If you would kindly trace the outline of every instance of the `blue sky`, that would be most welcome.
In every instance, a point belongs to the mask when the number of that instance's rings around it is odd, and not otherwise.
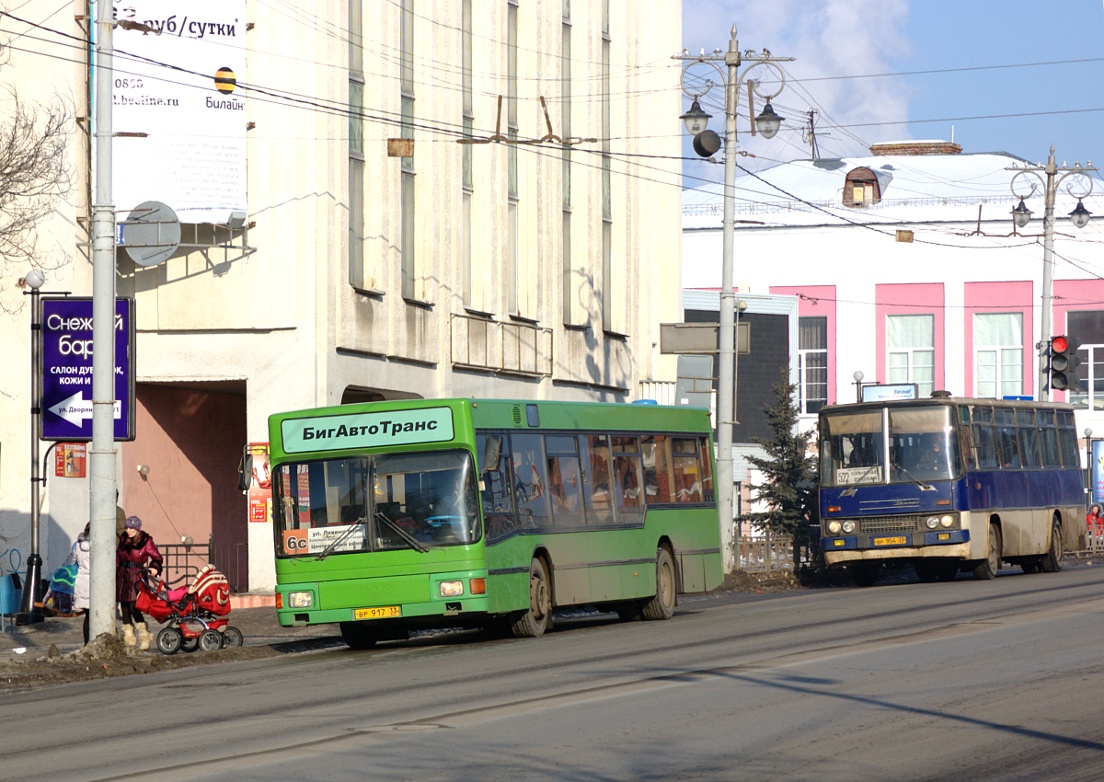
[[[768,48],[775,56],[791,56],[785,89],[774,101],[775,110],[789,120],[776,138],[767,142],[746,133],[747,118],[739,123],[740,150],[756,157],[741,157],[741,164],[752,169],[812,155],[802,133],[810,109],[817,110],[817,140],[822,158],[864,154],[869,143],[907,139],[952,139],[967,152],[1005,152],[1033,161],[1044,161],[1053,143],[1058,164],[1091,161],[1104,168],[1104,0],[756,0],[683,0],[683,42],[691,52],[727,48],[731,24],[736,23],[740,50]],[[721,129],[722,99],[719,86],[702,103],[714,117],[711,128]],[[746,89],[739,99],[746,115]],[[721,179],[717,169],[709,179]]]

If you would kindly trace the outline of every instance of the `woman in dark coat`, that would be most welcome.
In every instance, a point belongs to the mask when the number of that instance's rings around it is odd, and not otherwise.
[[[143,616],[135,606],[144,569],[148,568],[154,575],[160,575],[163,567],[163,559],[150,535],[142,530],[142,523],[139,517],[131,516],[126,518],[124,530],[119,539],[116,563],[116,598],[120,605],[124,640],[128,647],[137,646],[142,652],[149,649],[151,636]]]

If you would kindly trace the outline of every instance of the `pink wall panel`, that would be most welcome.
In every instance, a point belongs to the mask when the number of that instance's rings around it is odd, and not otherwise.
[[[810,285],[806,286],[770,286],[770,294],[799,296],[798,313],[799,317],[827,317],[828,404],[836,404],[836,368],[837,364],[836,337],[836,287],[829,285]]]
[[[887,383],[886,318],[891,315],[934,315],[934,389],[943,389],[945,382],[945,308],[944,285],[940,283],[917,283],[913,284],[879,284],[875,286],[876,314],[877,383]]]
[[[1032,281],[1007,281],[1003,282],[967,282],[964,286],[964,335],[966,348],[964,352],[964,369],[965,387],[961,392],[966,395],[975,395],[973,332],[974,315],[980,313],[1021,313],[1023,326],[1022,343],[1024,347],[1024,364],[1023,371],[1024,383],[1023,394],[1035,395],[1036,373],[1034,367],[1033,285]]]

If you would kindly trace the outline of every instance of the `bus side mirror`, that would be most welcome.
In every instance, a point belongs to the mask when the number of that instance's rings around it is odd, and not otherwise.
[[[249,453],[244,453],[239,463],[238,472],[238,487],[241,492],[247,492],[252,486],[253,456]]]
[[[501,436],[488,436],[486,440],[484,451],[482,458],[482,473],[498,471],[501,456],[502,440]]]

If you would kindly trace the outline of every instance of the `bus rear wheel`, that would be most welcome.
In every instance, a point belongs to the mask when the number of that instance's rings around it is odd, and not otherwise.
[[[643,604],[642,613],[645,619],[652,620],[666,620],[673,616],[677,600],[676,580],[674,564],[670,552],[665,548],[659,548],[657,552],[656,565],[656,595]]]
[[[515,637],[537,638],[543,635],[551,626],[552,605],[550,584],[547,569],[543,560],[538,557],[532,560],[530,572],[529,591],[529,610],[520,612],[511,625],[511,631]]]
[[[1051,573],[1060,571],[1064,560],[1064,546],[1062,538],[1062,532],[1059,524],[1056,520],[1052,525],[1049,547],[1041,562],[1041,571]]]
[[[1001,559],[1002,543],[1000,529],[996,523],[990,523],[989,528],[987,558],[979,562],[974,568],[973,573],[977,579],[988,580],[995,578],[999,569]]]

